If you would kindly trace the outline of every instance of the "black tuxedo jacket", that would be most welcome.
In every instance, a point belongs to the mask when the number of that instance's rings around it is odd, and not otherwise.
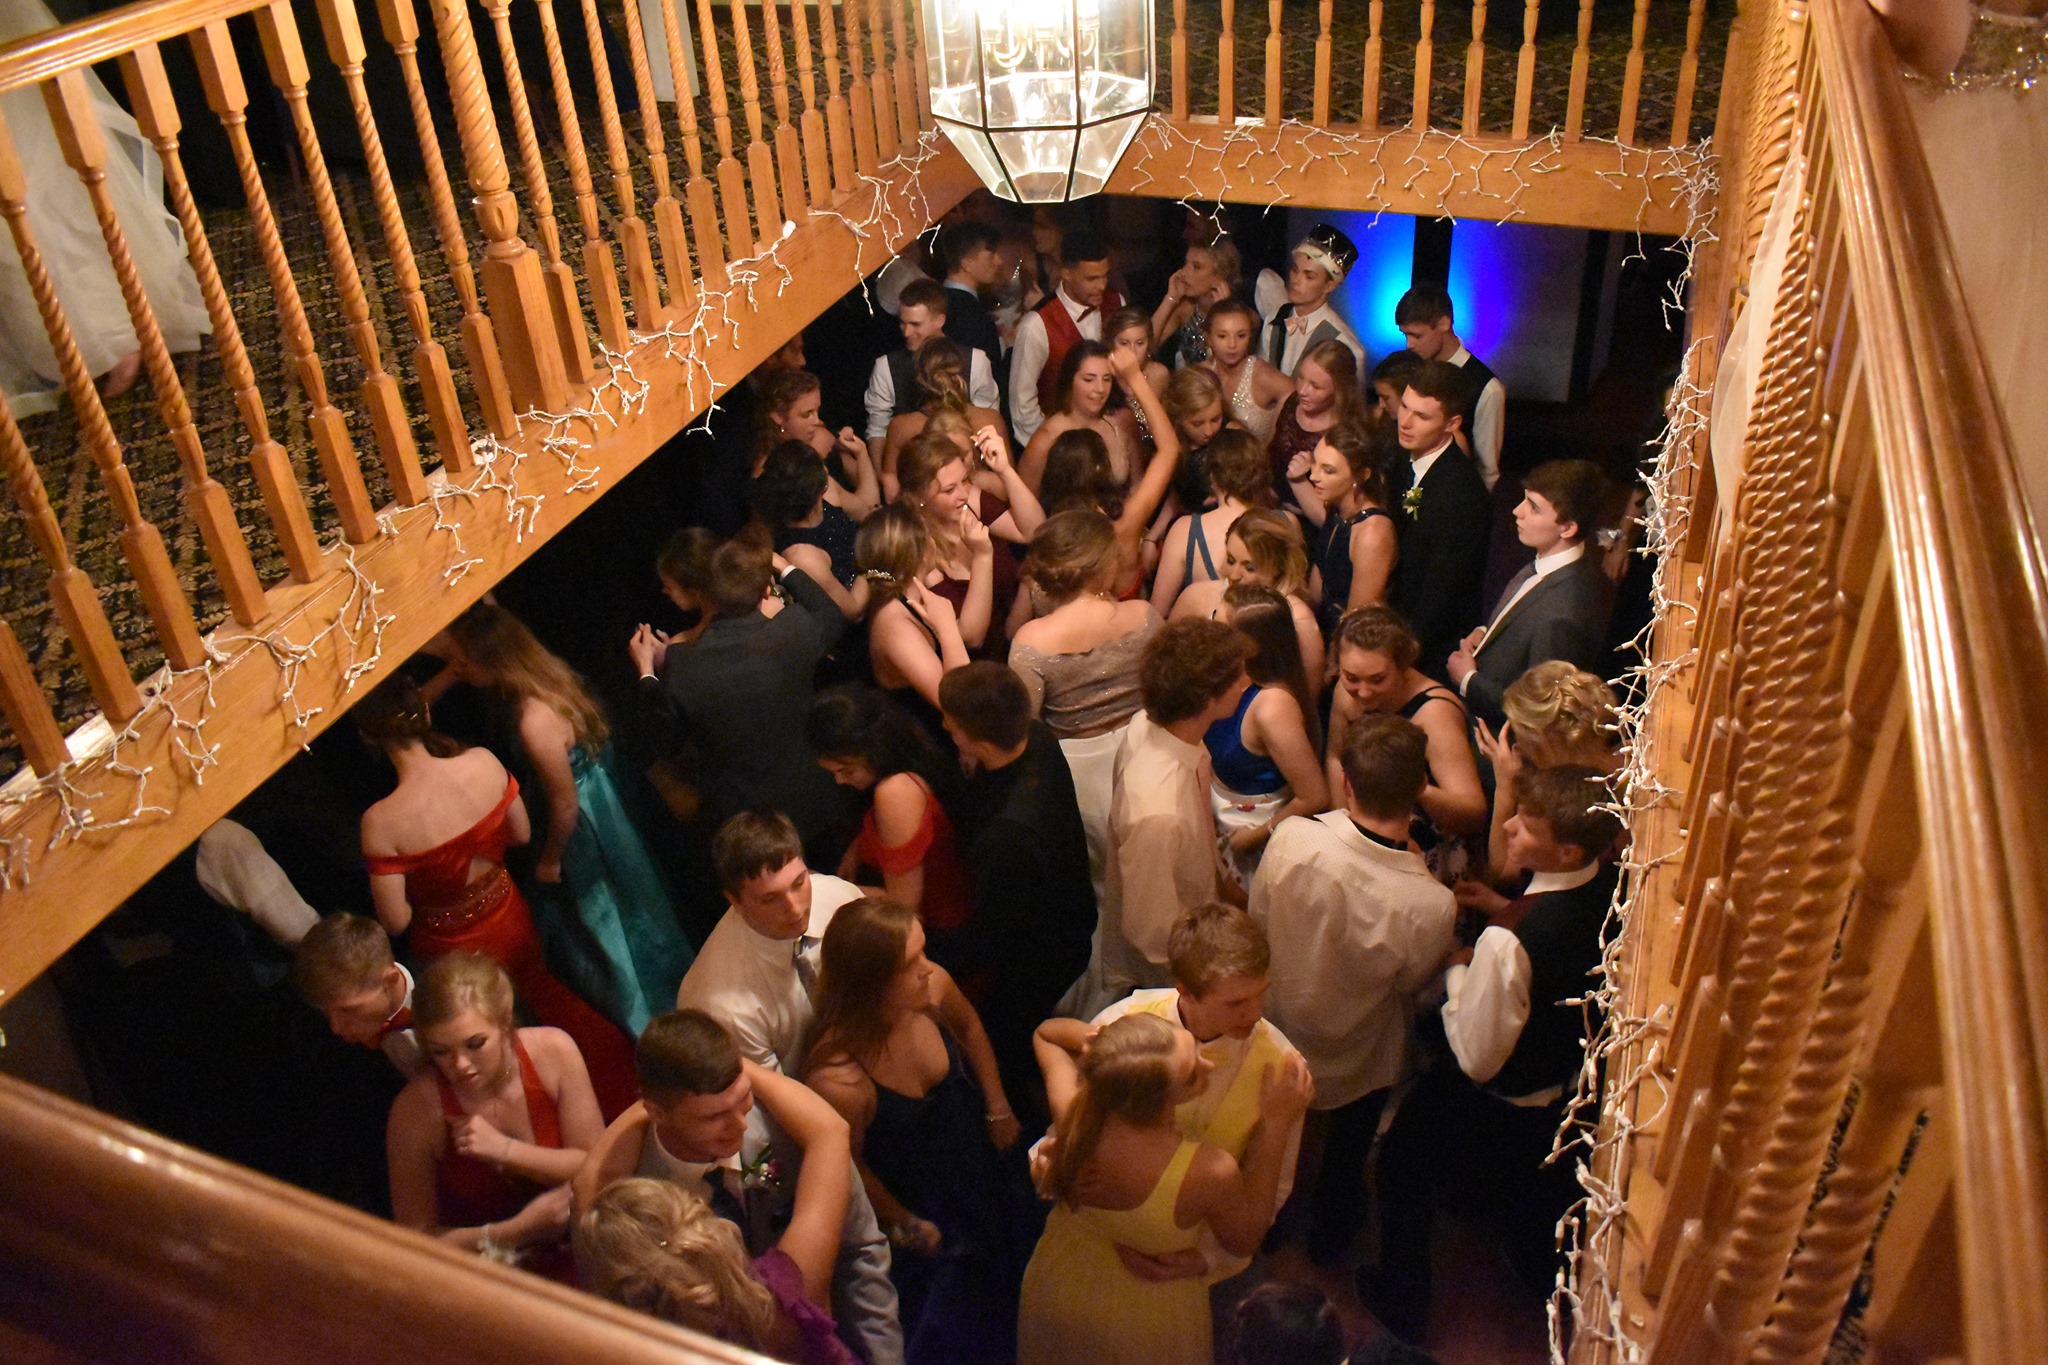
[[[1602,653],[1609,603],[1608,584],[1598,562],[1596,548],[1588,545],[1577,561],[1537,580],[1513,607],[1495,621],[1475,657],[1476,670],[1463,689],[1470,711],[1498,729],[1503,720],[1501,699],[1505,689],[1535,664],[1565,659],[1583,670],[1594,671]]]
[[[1390,483],[1398,527],[1398,557],[1389,592],[1389,603],[1413,629],[1421,645],[1420,668],[1434,676],[1442,676],[1445,660],[1465,634],[1482,621],[1482,587],[1491,529],[1491,496],[1471,459],[1453,443],[1434,461],[1420,485],[1419,500],[1409,498],[1414,485],[1412,461],[1397,460]]]

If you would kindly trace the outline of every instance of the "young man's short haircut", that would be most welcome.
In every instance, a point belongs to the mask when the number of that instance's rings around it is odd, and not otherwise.
[[[1448,419],[1461,419],[1463,415],[1461,404],[1465,394],[1465,382],[1458,367],[1442,360],[1427,360],[1422,362],[1404,386],[1406,390],[1437,401]]]
[[[802,842],[792,821],[785,814],[770,810],[741,811],[728,819],[718,830],[712,846],[713,868],[722,889],[728,896],[738,896],[749,880],[778,870],[803,857]]]
[[[1395,311],[1396,326],[1403,327],[1414,325],[1430,325],[1443,320],[1455,320],[1453,301],[1443,286],[1433,282],[1423,282],[1412,286],[1397,303]]]
[[[1525,769],[1517,777],[1516,794],[1520,814],[1545,821],[1557,843],[1577,846],[1589,859],[1596,859],[1615,844],[1624,830],[1621,822],[1611,810],[1601,808],[1613,800],[1606,779],[1594,768],[1570,765]]]
[[[1387,383],[1397,391],[1405,388],[1417,369],[1426,362],[1415,352],[1403,348],[1391,351],[1376,364],[1371,371],[1368,382],[1372,384]]]
[[[999,249],[1002,235],[993,227],[981,222],[967,221],[949,225],[941,229],[937,239],[937,250],[944,271],[948,274],[958,271],[966,258],[986,249]]]
[[[326,916],[309,929],[296,948],[291,969],[292,982],[302,997],[316,1008],[322,1008],[346,994],[381,985],[385,971],[394,964],[389,938],[382,926],[365,916],[344,913]]]
[[[918,279],[906,285],[899,295],[898,311],[911,306],[924,307],[936,316],[945,316],[949,310],[948,291],[941,283],[925,279]]]
[[[759,609],[762,599],[774,579],[772,557],[767,548],[737,537],[721,545],[711,556],[706,591],[712,611],[722,619],[743,619]]]
[[[1032,720],[1029,691],[1013,669],[990,660],[980,660],[946,673],[939,686],[939,703],[943,714],[971,739],[1007,751],[1026,743]]]
[[[715,1095],[731,1087],[741,1073],[741,1057],[728,1029],[702,1011],[684,1008],[654,1017],[642,1032],[635,1047],[635,1065],[642,1097],[660,1106],[696,1095]]]
[[[1427,737],[1407,718],[1378,712],[1359,717],[1350,726],[1341,757],[1341,765],[1357,808],[1373,818],[1392,819],[1412,811],[1427,781]]]
[[[1188,619],[1168,624],[1156,634],[1144,651],[1140,671],[1140,686],[1144,707],[1157,724],[1173,724],[1197,716],[1239,679],[1256,648],[1248,638],[1222,622],[1201,619]]]
[[[1111,255],[1109,248],[1103,240],[1093,232],[1085,229],[1069,231],[1063,238],[1060,254],[1061,265],[1068,267],[1076,267],[1083,264],[1109,260]]]
[[[1243,909],[1218,902],[1209,902],[1186,911],[1173,925],[1168,939],[1168,959],[1173,981],[1186,994],[1200,998],[1221,981],[1236,978],[1261,978],[1269,975],[1271,967],[1270,944],[1262,927]]]
[[[1609,480],[1597,465],[1582,459],[1550,460],[1537,466],[1524,480],[1524,491],[1539,494],[1552,506],[1561,522],[1577,523],[1577,543],[1589,542],[1596,530],[1609,489]]]
[[[721,542],[716,533],[706,528],[690,527],[676,532],[664,544],[657,557],[655,570],[662,579],[686,591],[701,593],[708,592],[710,577],[710,562]]]

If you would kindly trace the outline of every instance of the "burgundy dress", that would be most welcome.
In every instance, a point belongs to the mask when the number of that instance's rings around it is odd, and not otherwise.
[[[977,657],[1004,661],[1007,657],[1006,625],[1019,588],[1020,576],[1017,558],[1007,542],[998,541],[993,548],[993,597],[989,627],[982,646],[971,652]],[[938,583],[929,586],[931,592],[948,600],[958,612],[964,608],[970,580],[943,574]],[[979,516],[984,526],[992,527],[1010,508],[1004,499],[984,491],[981,496]]]
[[[506,791],[498,804],[469,830],[435,847],[418,853],[365,857],[370,875],[402,875],[414,916],[408,936],[412,953],[426,963],[455,951],[478,952],[503,966],[518,994],[542,1023],[568,1032],[583,1055],[602,1114],[608,1123],[638,1100],[638,1086],[631,1045],[621,1031],[548,972],[528,905],[503,864],[512,841],[505,819],[520,787],[508,774]],[[471,864],[479,858],[494,865],[481,876],[470,881]]]
[[[1280,409],[1268,448],[1275,492],[1283,509],[1296,503],[1285,472],[1297,453],[1312,454],[1325,433],[1303,431],[1297,420],[1298,400],[1291,394]]]
[[[443,1153],[436,1167],[437,1217],[444,1228],[480,1227],[512,1218],[549,1187],[506,1171],[483,1160],[451,1149]],[[526,1107],[535,1146],[559,1150],[563,1144],[558,1110],[515,1031],[511,1038],[519,1064]],[[568,1240],[562,1238],[546,1244],[528,1244],[521,1262],[522,1268],[572,1286],[577,1283]],[[436,1071],[441,1109],[446,1119],[453,1121],[467,1117],[450,1083]]]

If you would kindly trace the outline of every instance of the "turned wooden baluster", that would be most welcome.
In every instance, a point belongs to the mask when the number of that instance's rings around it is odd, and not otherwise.
[[[1412,126],[1419,131],[1429,128],[1433,50],[1433,26],[1435,14],[1435,0],[1423,0],[1420,11],[1420,29],[1415,51],[1415,63]]]
[[[581,124],[561,42],[554,0],[536,0],[555,106],[583,238],[582,259],[602,344],[614,352],[623,352],[630,347],[630,335],[611,246],[602,235],[601,212],[583,138]],[[592,53],[594,67],[603,63],[604,53],[600,49]]]
[[[69,756],[64,737],[27,654],[12,626],[0,619],[0,712],[23,749],[31,770],[44,777],[63,765]]]
[[[696,282],[690,273],[690,249],[682,231],[682,211],[668,177],[668,146],[662,135],[662,106],[653,95],[653,76],[647,67],[647,40],[636,22],[623,25],[627,34],[627,61],[641,110],[641,141],[647,145],[647,176],[653,180],[653,230],[662,242],[662,273],[668,282],[669,309],[681,309],[696,298]],[[662,326],[662,292],[653,275],[653,256],[647,252],[647,228],[634,216],[620,223],[627,250],[627,287],[633,291],[633,314],[649,333]],[[676,90],[676,106],[682,115],[682,141],[695,177],[705,178],[696,141],[696,104],[690,103],[690,71],[682,53],[682,33],[675,28],[674,0],[662,0],[662,35],[668,44],[668,65]],[[633,176],[625,158],[625,138],[612,151],[612,184],[626,191],[618,202],[633,214]],[[584,0],[584,29],[595,46],[605,36],[595,0]],[[715,234],[709,260],[720,260]],[[606,73],[603,90],[610,90],[610,77]],[[614,124],[619,109],[613,104]]]
[[[424,496],[424,480],[409,418],[396,380],[386,373],[353,251],[327,171],[308,100],[310,75],[290,5],[280,0],[254,13],[271,76],[289,110],[347,331],[365,373],[360,393],[372,419],[373,433],[395,493],[414,488]],[[378,534],[374,513],[366,494],[358,500],[352,487],[347,500],[337,495],[336,505],[349,541],[360,543]],[[348,469],[359,474],[351,452]]]
[[[568,408],[568,386],[538,257],[519,235],[518,211],[465,0],[430,0],[458,132],[474,195],[473,207],[487,243],[482,268],[484,291],[500,324],[502,352],[512,397],[518,408],[560,413]]]
[[[845,59],[849,88],[850,114],[856,169],[861,176],[879,175],[880,159],[875,111],[864,75],[864,60],[860,40],[860,0],[842,0],[841,13],[844,21]],[[825,0],[825,13],[829,22],[829,0]]]
[[[1379,128],[1383,46],[1382,31],[1384,0],[1370,0],[1368,8],[1368,34],[1363,61],[1363,73],[1361,125],[1364,129],[1371,130]]]
[[[104,715],[118,726],[139,713],[142,701],[89,576],[76,565],[27,446],[4,395],[0,393],[0,472],[4,472],[29,534],[50,570],[48,595]],[[8,692],[24,691],[16,700],[25,715],[18,719],[9,711],[9,719],[38,773],[51,772],[69,757],[53,717],[43,724],[49,706],[31,672],[26,690],[10,682]],[[0,212],[6,212],[5,201],[19,202],[20,169],[11,138],[0,124]]]
[[[492,321],[482,312],[464,230],[444,161],[432,105],[418,67],[418,23],[412,0],[377,0],[381,32],[399,61],[420,148],[437,234],[463,309],[460,327],[469,381],[491,434],[508,439],[518,427]],[[451,474],[468,474],[476,468],[473,456],[466,446],[458,452],[443,451],[444,463]]]
[[[525,78],[512,35],[509,0],[484,0],[484,10],[491,20],[499,52],[528,202],[541,244],[541,274],[566,379],[579,385],[592,383],[597,371],[589,347],[587,330],[573,275],[561,256],[559,227],[554,215],[552,195],[532,118]]]
[[[1640,101],[1649,0],[1636,0],[1633,18],[1631,45],[1626,64],[1620,110],[1618,138],[1623,144],[1634,145]]]
[[[803,152],[796,127],[792,120],[788,73],[782,42],[778,4],[773,0],[763,0],[761,7],[767,56],[769,84],[776,116],[774,159],[780,175],[781,218],[794,222],[807,215],[804,182]],[[800,8],[793,11],[793,17],[801,19]]]
[[[1566,140],[1575,141],[1582,139],[1590,53],[1590,38],[1593,16],[1593,0],[1579,0],[1576,43],[1571,67],[1565,133]]]
[[[889,69],[885,34],[879,0],[868,0],[867,21],[872,60],[870,79],[879,157],[886,162],[898,154],[906,134],[897,124],[893,83]]]
[[[367,52],[355,0],[319,0],[319,15],[327,50],[346,86],[371,183],[373,197],[406,317],[415,342],[412,360],[440,456],[447,465],[468,449],[468,434],[443,347],[434,339],[431,320],[405,223],[362,72]],[[402,486],[394,470],[394,492],[402,504],[413,505],[428,495],[425,481],[414,465],[404,471],[416,477]]]
[[[830,151],[825,117],[817,105],[816,70],[805,4],[792,4],[791,14],[803,101],[801,128],[803,164],[808,187],[808,204],[825,205],[833,199]]]
[[[704,170],[701,134],[685,58],[681,24],[676,7],[677,0],[660,0],[659,4],[673,85],[680,93],[675,103],[680,127],[679,136],[688,173],[685,194],[696,251],[697,268],[705,281],[717,288],[726,280],[725,253],[715,192]],[[670,279],[671,303],[681,307],[696,297],[696,284],[686,268]]]
[[[1328,127],[1330,119],[1332,56],[1333,0],[1320,0],[1318,21],[1319,27],[1315,50],[1314,94],[1312,110],[1312,122],[1319,127]]]
[[[698,31],[703,43],[703,70],[708,87],[714,130],[721,155],[716,174],[725,233],[731,259],[750,257],[753,251],[744,171],[734,155],[734,140],[721,55],[717,48],[712,0],[697,0]]]
[[[1174,120],[1185,120],[1188,116],[1189,99],[1188,50],[1186,30],[1187,0],[1173,0],[1173,30],[1170,42],[1171,83],[1170,114]]]
[[[1523,42],[1519,55],[1515,92],[1514,110],[1511,137],[1516,141],[1526,140],[1529,135],[1530,112],[1533,94],[1536,54],[1536,36],[1539,19],[1539,0],[1525,0]]]
[[[899,138],[905,149],[917,139],[917,131],[920,125],[916,75],[912,68],[909,40],[905,22],[905,0],[886,0],[891,13],[891,32],[895,51],[894,80]]]
[[[266,608],[264,593],[225,489],[212,478],[183,388],[134,262],[104,176],[108,152],[83,72],[74,68],[43,85],[44,96],[64,157],[86,184],[162,418],[171,436],[185,483],[183,502],[199,530],[234,618],[246,626],[261,618]]]
[[[1281,0],[1268,0],[1269,29],[1265,44],[1265,85],[1264,122],[1270,125],[1279,124],[1284,112],[1282,86],[1281,47]]]
[[[1221,0],[1218,57],[1218,121],[1225,126],[1235,121],[1234,83],[1236,54],[1235,21],[1235,0]]]
[[[1479,133],[1480,111],[1485,50],[1483,38],[1488,9],[1486,0],[1475,0],[1472,16],[1472,37],[1466,52],[1465,93],[1462,126],[1463,134],[1470,136]]]
[[[916,0],[904,0],[913,6],[911,22],[913,26],[915,76],[917,89],[918,126],[922,130],[930,130],[936,127],[932,112],[929,83],[930,71],[925,30],[920,14],[921,6]]]
[[[1675,147],[1685,145],[1689,138],[1691,114],[1696,92],[1699,61],[1699,50],[1705,15],[1705,0],[1690,0],[1685,46],[1674,103],[1673,121],[1670,144]]]
[[[757,240],[778,241],[782,216],[779,210],[773,157],[765,137],[752,39],[745,0],[731,0],[730,9],[742,103],[748,126],[747,166],[759,231]]]
[[[631,163],[604,47],[604,25],[595,0],[582,0],[581,9],[598,98],[598,108],[613,188],[620,214],[613,227],[624,251],[626,279],[635,319],[644,331],[660,330],[664,309],[647,228],[637,211]],[[688,84],[678,86],[678,104],[688,101]],[[671,36],[669,44],[672,55],[679,50],[680,40]],[[652,101],[642,99],[643,121]],[[609,264],[608,248],[603,255]]]
[[[266,409],[183,166],[177,135],[183,128],[157,46],[149,44],[123,55],[120,61],[135,118],[159,155],[172,209],[178,220],[212,328],[213,342],[252,442],[248,458],[291,578],[308,583],[322,571],[322,556],[297,476],[283,447],[271,438]],[[224,497],[196,491],[203,486],[195,482],[188,487],[187,506],[212,552],[213,536],[241,541],[241,532]],[[265,607],[259,581],[252,596],[237,570],[222,571],[220,556],[213,559],[236,619],[246,625],[260,618]],[[229,558],[247,558],[246,546],[226,552]]]

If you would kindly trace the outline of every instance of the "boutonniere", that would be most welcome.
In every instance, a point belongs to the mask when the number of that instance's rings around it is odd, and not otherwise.
[[[1403,511],[1412,518],[1418,516],[1423,499],[1423,491],[1419,484],[1405,490],[1401,500]]]
[[[772,1148],[764,1147],[754,1160],[741,1166],[742,1185],[746,1190],[767,1189],[779,1189],[783,1181],[783,1171],[779,1161],[774,1157]]]

